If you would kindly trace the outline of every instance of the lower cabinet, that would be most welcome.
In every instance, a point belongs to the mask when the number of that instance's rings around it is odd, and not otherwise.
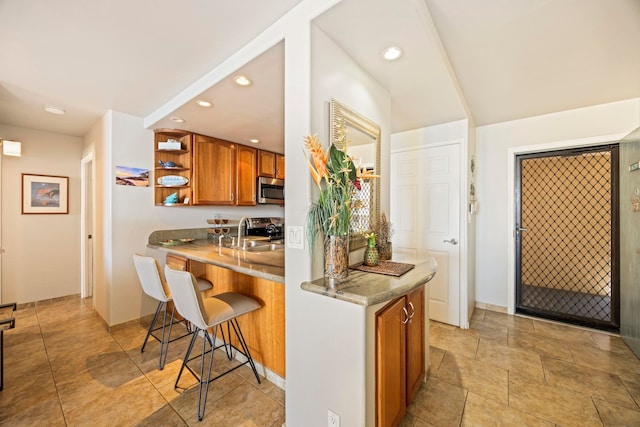
[[[376,426],[382,427],[397,426],[401,423],[406,411],[406,407],[411,403],[425,377],[425,329],[425,287],[421,286],[409,294],[392,301],[376,313]]]

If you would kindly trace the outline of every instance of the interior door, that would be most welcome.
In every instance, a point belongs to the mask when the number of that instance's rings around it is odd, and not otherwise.
[[[460,144],[447,145],[395,153],[391,154],[391,219],[396,231],[394,242],[395,249],[416,256],[433,256],[438,264],[438,272],[430,283],[429,302],[429,311],[431,319],[456,326],[460,326],[460,259],[459,248],[460,212]]]

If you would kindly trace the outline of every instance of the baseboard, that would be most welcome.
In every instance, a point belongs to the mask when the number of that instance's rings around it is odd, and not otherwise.
[[[476,301],[475,306],[475,308],[483,309],[496,312],[503,313],[507,314],[507,307],[485,303],[480,302]]]

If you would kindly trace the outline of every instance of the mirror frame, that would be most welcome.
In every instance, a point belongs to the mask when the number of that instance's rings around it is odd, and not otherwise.
[[[333,98],[330,99],[330,142],[343,151],[347,147],[341,146],[339,136],[345,132],[345,128],[352,127],[364,133],[372,138],[375,145],[375,162],[374,169],[376,174],[380,175],[380,157],[381,127],[379,125]],[[379,179],[373,179],[373,193],[374,201],[371,210],[372,222],[378,218],[380,210],[380,184]],[[350,235],[350,251],[352,251],[366,246],[367,242],[365,237],[361,235]]]

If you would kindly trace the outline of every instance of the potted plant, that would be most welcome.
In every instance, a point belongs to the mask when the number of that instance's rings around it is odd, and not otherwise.
[[[332,143],[325,152],[316,135],[305,137],[305,147],[308,152],[307,160],[311,174],[318,188],[318,199],[310,205],[307,217],[310,247],[314,248],[315,240],[320,234],[324,241],[324,274],[326,279],[344,279],[348,276],[349,240],[349,231],[352,205],[351,200],[352,190],[359,188],[361,175],[350,156],[346,152],[346,144],[341,144],[345,149],[340,149]],[[341,136],[346,142],[346,134]]]

